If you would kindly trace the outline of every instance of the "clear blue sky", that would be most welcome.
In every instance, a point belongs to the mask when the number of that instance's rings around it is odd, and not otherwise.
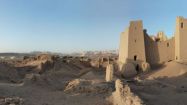
[[[187,17],[187,8],[185,0],[0,0],[0,52],[20,52],[41,51],[68,52],[90,50],[97,50],[118,49],[119,43],[119,38],[120,34],[128,25],[130,20],[135,20],[139,19],[143,20],[144,26],[148,31],[149,34],[155,34],[159,31],[164,31],[169,37],[174,33],[176,16],[182,16]]]

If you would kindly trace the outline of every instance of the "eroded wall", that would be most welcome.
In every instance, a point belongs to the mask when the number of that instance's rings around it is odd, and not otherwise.
[[[165,62],[167,62],[171,60],[174,60],[175,52],[175,39],[173,38],[170,39],[165,41],[159,41],[157,42],[153,40],[153,39],[149,37],[147,33],[145,31],[145,43],[146,57],[147,63],[148,61],[151,65],[155,64],[159,64]]]
[[[121,63],[125,63],[126,61],[126,59],[128,55],[128,38],[129,28],[128,28],[123,32],[121,33],[120,40],[119,53],[119,62]]]
[[[159,56],[158,58],[159,55],[158,51],[158,47],[155,41],[153,41],[153,39],[146,34],[145,35],[145,44],[146,58],[147,62],[151,64],[154,64],[160,61]]]
[[[187,62],[187,19],[186,19],[182,17],[177,17],[176,21],[176,25],[175,40],[175,48],[176,46],[175,53],[175,60],[183,62]]]

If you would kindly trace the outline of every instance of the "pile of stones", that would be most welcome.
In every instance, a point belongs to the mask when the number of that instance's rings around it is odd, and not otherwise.
[[[23,105],[24,102],[22,98],[16,97],[1,97],[0,100],[0,105]]]

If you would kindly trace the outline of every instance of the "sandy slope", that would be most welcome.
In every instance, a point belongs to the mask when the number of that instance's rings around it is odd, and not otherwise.
[[[187,65],[175,62],[167,62],[167,63],[160,67],[155,70],[156,71],[151,74],[152,75],[147,76],[150,78],[167,77],[167,78],[176,77],[183,75],[187,72]]]
[[[158,70],[153,71],[150,73],[146,75],[141,75],[146,79],[144,79],[139,83],[135,84],[131,84],[131,88],[133,89],[135,93],[139,94],[140,97],[149,105],[186,105],[187,103],[187,74],[186,76],[187,69],[187,65],[182,64],[175,62],[167,62],[163,67],[159,68],[156,69]]]

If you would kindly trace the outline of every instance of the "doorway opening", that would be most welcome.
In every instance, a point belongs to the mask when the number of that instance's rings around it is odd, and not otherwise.
[[[137,55],[134,56],[134,61],[138,60],[137,59]]]
[[[136,69],[137,72],[140,72],[140,68],[138,64],[137,64],[135,69]]]

